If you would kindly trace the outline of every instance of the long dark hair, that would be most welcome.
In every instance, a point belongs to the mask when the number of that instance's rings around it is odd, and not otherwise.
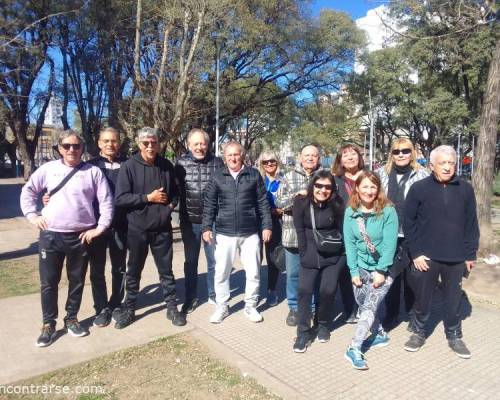
[[[338,188],[336,184],[335,179],[329,171],[325,169],[320,169],[319,171],[315,172],[310,181],[307,190],[307,197],[309,201],[314,203],[314,185],[318,180],[323,179],[328,179],[331,184],[333,189],[330,197],[327,201],[330,206],[334,208],[336,214],[342,214],[344,210],[345,205],[342,199],[338,194]]]

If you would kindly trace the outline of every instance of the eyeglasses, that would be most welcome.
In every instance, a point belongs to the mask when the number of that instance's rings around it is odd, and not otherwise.
[[[70,150],[70,148],[73,148],[73,150],[80,150],[81,148],[81,144],[79,143],[75,144],[71,144],[63,143],[59,145],[65,150]]]
[[[262,160],[262,164],[265,165],[275,165],[277,164],[277,160],[271,159],[269,160]]]
[[[314,187],[317,189],[323,189],[323,188],[329,191],[333,190],[333,185],[329,184],[324,184],[314,183]]]
[[[147,147],[152,146],[150,147],[154,147],[156,146],[158,142],[154,141],[142,141],[141,143],[143,146],[147,148]]]
[[[392,155],[398,155],[402,154],[407,155],[411,153],[412,151],[411,149],[407,148],[403,149],[395,149],[392,151]]]

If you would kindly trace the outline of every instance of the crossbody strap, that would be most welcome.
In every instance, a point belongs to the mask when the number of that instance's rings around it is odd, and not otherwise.
[[[52,196],[65,186],[66,183],[83,167],[84,163],[85,162],[81,162],[80,164],[73,168],[73,170],[67,175],[63,178],[63,179],[52,191],[48,192],[48,196]]]
[[[368,249],[372,254],[374,258],[380,257],[380,256],[373,243],[367,233],[363,217],[360,216],[356,218],[356,219],[359,229],[361,235]]]

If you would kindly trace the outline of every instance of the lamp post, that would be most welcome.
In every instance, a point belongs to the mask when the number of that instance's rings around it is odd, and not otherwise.
[[[218,158],[219,155],[219,93],[220,71],[220,50],[217,36],[215,39],[216,51],[216,110],[215,133],[215,153]]]

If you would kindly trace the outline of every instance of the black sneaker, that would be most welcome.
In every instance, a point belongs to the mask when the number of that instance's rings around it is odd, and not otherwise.
[[[199,303],[198,298],[195,298],[191,300],[186,300],[182,306],[181,311],[181,312],[185,314],[189,314],[191,313],[198,307]]]
[[[116,329],[122,329],[132,324],[135,318],[135,312],[132,310],[128,308],[122,308],[118,311],[114,313],[113,312],[113,317],[116,321],[115,326]]]
[[[458,338],[456,339],[452,339],[448,340],[448,344],[450,348],[454,351],[457,356],[461,358],[467,359],[471,358],[471,353],[465,344],[462,339]]]
[[[296,338],[295,342],[293,346],[293,351],[297,353],[304,353],[311,342],[308,334],[301,334],[296,337]]]
[[[317,338],[318,342],[323,343],[325,343],[329,341],[330,339],[330,332],[328,328],[322,325],[319,325],[318,328],[317,334]]]
[[[112,314],[112,320],[115,322],[117,322],[119,316],[122,311],[122,307],[121,305],[113,309]]]
[[[297,326],[298,318],[297,311],[295,310],[290,310],[288,315],[286,319],[286,324],[289,326]]]
[[[412,352],[416,352],[425,344],[426,338],[418,334],[415,333],[410,336],[409,340],[405,343],[404,348],[407,351]]]
[[[39,347],[46,347],[52,344],[56,334],[56,332],[54,324],[48,323],[44,324],[41,330],[41,333],[36,342],[36,346]]]
[[[66,319],[65,322],[65,328],[68,334],[69,333],[71,336],[76,337],[82,337],[88,335],[89,333],[87,330],[82,327],[76,318],[72,318],[70,319]]]
[[[177,307],[171,307],[173,308],[168,308],[167,311],[166,316],[168,320],[171,320],[173,325],[178,326],[182,326],[186,325],[186,314],[183,313],[178,311]]]
[[[94,326],[101,327],[105,327],[110,324],[112,316],[111,312],[109,308],[104,308],[95,318],[93,324]]]

